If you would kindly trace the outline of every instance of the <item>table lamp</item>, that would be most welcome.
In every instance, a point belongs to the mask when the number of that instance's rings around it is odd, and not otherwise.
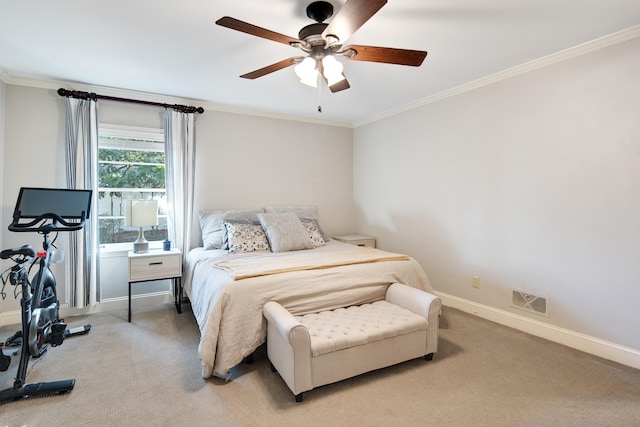
[[[139,233],[138,238],[134,243],[134,253],[143,253],[148,252],[149,247],[148,241],[145,239],[144,234],[143,227],[148,226],[153,226],[158,225],[158,200],[130,200],[126,202],[125,223],[126,226],[139,227]]]

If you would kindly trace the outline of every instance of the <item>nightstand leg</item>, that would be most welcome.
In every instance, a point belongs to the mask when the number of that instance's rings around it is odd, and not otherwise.
[[[178,314],[182,314],[182,308],[181,308],[183,296],[183,290],[180,277],[176,277],[178,278],[174,278],[174,296],[175,304]]]
[[[128,322],[131,322],[131,282],[129,282],[128,285]]]

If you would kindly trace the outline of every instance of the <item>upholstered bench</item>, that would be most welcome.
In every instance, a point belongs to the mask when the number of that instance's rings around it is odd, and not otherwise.
[[[438,319],[442,301],[435,295],[395,282],[387,290],[385,300],[299,316],[294,316],[277,302],[272,301],[265,304],[263,312],[267,322],[267,353],[273,370],[278,372],[295,396],[297,402],[301,402],[305,391],[370,371],[420,357],[431,360],[438,347]]]

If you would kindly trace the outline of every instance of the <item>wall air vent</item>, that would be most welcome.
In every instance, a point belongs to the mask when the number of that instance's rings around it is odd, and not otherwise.
[[[512,306],[540,315],[548,316],[548,298],[536,295],[520,290],[512,289]]]

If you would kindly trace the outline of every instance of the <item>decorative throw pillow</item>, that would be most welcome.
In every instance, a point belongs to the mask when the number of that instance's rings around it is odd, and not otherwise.
[[[316,219],[301,219],[301,221],[306,222],[310,222],[314,224],[314,226],[317,230],[317,231],[321,236],[325,243],[330,241],[330,239],[323,230],[320,225],[318,220]]]
[[[231,253],[246,252],[269,250],[269,244],[264,231],[261,225],[252,224],[241,222],[231,222],[225,221],[224,224],[227,231],[229,251]]]
[[[286,213],[261,213],[257,215],[267,236],[272,252],[282,252],[314,248],[313,244],[306,229],[296,214],[291,211]]]
[[[317,221],[315,220],[301,220],[310,237],[314,247],[318,247],[326,245],[326,241],[325,240],[322,232]]]
[[[225,220],[247,222],[245,223],[259,224],[257,214],[265,211],[262,209],[253,209],[249,210],[208,211],[199,211],[199,216],[203,245],[205,249],[229,249],[225,242],[227,232],[224,223]]]

